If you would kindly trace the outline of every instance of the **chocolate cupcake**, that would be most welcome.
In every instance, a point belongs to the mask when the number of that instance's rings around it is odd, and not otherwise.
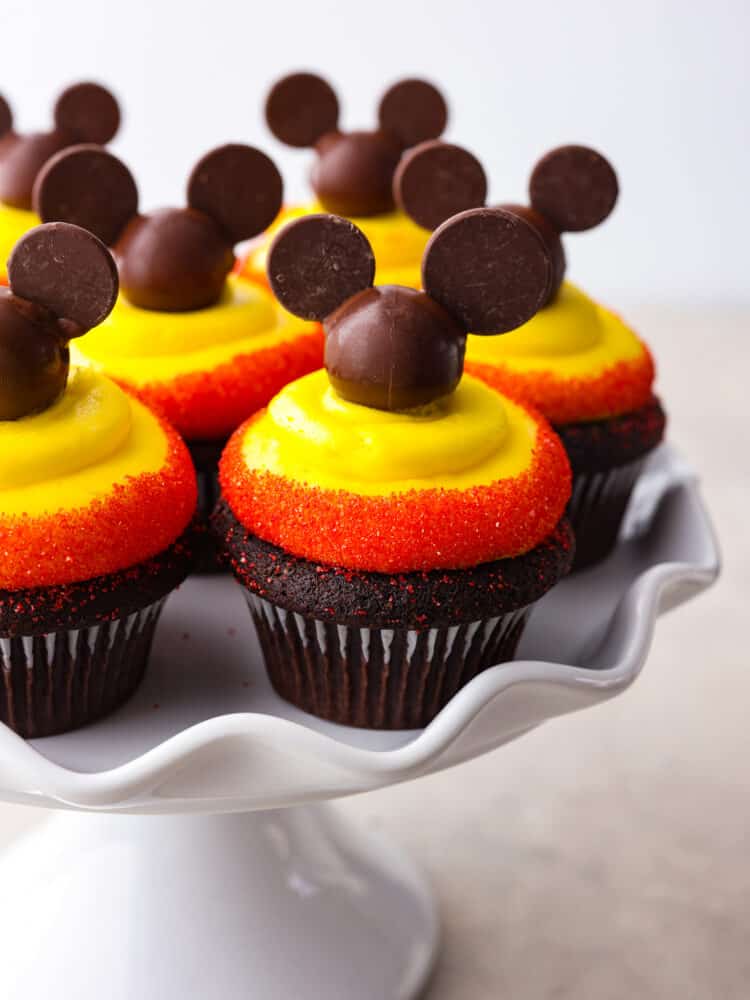
[[[544,418],[462,373],[467,329],[508,331],[530,319],[546,292],[552,262],[535,228],[508,212],[483,208],[451,218],[432,235],[423,260],[425,292],[398,286],[372,286],[376,262],[366,237],[349,221],[330,215],[309,216],[289,224],[276,237],[269,255],[269,279],[282,304],[297,315],[324,321],[327,367],[286,386],[269,405],[234,434],[220,462],[222,497],[212,521],[225,557],[242,586],[257,630],[270,679],[280,695],[304,710],[339,723],[378,728],[424,727],[459,689],[485,668],[512,658],[533,604],[567,572],[573,556],[572,533],[563,516],[570,490],[570,470],[562,445]]]
[[[265,405],[286,382],[320,366],[322,359],[322,335],[319,324],[303,322],[280,309],[268,290],[233,275],[235,243],[260,233],[273,221],[282,203],[282,180],[273,162],[259,150],[243,145],[226,145],[207,154],[195,165],[187,186],[187,206],[139,214],[137,188],[129,169],[109,152],[90,146],[77,146],[48,161],[35,186],[34,203],[44,221],[61,220],[83,226],[112,247],[120,275],[120,297],[109,318],[74,345],[74,359],[108,375],[168,419],[186,441],[198,472],[201,512],[207,517],[217,500],[217,460],[230,433],[253,412]]]
[[[139,402],[92,369],[69,368],[69,341],[102,322],[115,304],[118,285],[116,266],[105,245],[85,230],[67,224],[49,224],[30,230],[17,244],[8,262],[9,287],[0,289],[0,550],[0,658],[1,670],[0,720],[24,737],[39,737],[74,729],[112,710],[132,693],[143,675],[160,610],[168,594],[186,577],[192,565],[190,527],[197,503],[195,477],[188,453],[176,433]]]
[[[530,181],[530,206],[508,205],[501,206],[534,226],[547,245],[552,263],[551,279],[541,308],[529,321],[505,337],[468,336],[465,369],[500,391],[531,403],[547,417],[561,437],[573,469],[573,492],[567,512],[576,533],[576,569],[592,565],[609,554],[616,543],[630,496],[648,455],[663,439],[666,415],[653,393],[654,363],[648,348],[617,314],[591,300],[580,289],[565,280],[566,260],[560,233],[590,229],[608,217],[618,197],[618,182],[612,166],[597,152],[580,146],[566,146],[548,153],[535,168]],[[424,225],[431,225],[430,214],[449,212],[452,200],[461,207],[478,187],[472,178],[479,164],[468,152],[433,141],[422,145],[405,156],[395,180],[395,198]]]
[[[421,259],[430,233],[398,208],[392,194],[392,178],[405,151],[424,141],[439,137],[447,127],[448,109],[443,95],[430,83],[417,79],[399,80],[384,93],[378,107],[378,128],[346,132],[339,129],[339,100],[328,82],[311,73],[294,73],[277,81],[268,95],[265,108],[266,122],[276,138],[290,147],[314,149],[316,154],[310,177],[314,198],[309,205],[287,207],[277,221],[275,230],[288,221],[310,213],[330,212],[350,219],[364,232],[376,256],[376,282],[419,287]],[[263,284],[266,280],[266,260],[272,232],[253,247],[243,264],[243,273]]]
[[[32,191],[37,175],[47,160],[62,149],[78,143],[106,144],[116,135],[120,122],[120,111],[117,101],[109,91],[95,83],[78,83],[66,89],[55,103],[53,128],[47,132],[21,134],[14,130],[12,111],[4,98],[0,95],[0,283],[6,283],[5,262],[18,239],[41,221],[32,207]]]

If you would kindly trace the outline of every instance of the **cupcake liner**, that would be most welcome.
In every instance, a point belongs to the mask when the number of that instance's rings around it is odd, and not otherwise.
[[[461,687],[482,671],[498,663],[512,659],[532,607],[528,606],[500,616],[464,624],[419,630],[407,629],[362,628],[326,622],[283,609],[247,590],[243,591],[254,621],[271,684],[281,697],[313,715],[342,724],[379,729],[421,728],[431,721]]]
[[[0,720],[26,739],[48,736],[78,728],[108,713],[127,700],[137,687],[144,674],[156,625],[166,597],[119,619],[84,628],[35,635],[0,637],[0,672],[2,679],[0,694]]]
[[[624,516],[634,487],[646,461],[642,458],[633,462],[601,472],[578,472],[574,474],[571,497],[566,513],[573,526],[576,540],[575,556],[572,571],[583,569],[604,559],[615,548]]]

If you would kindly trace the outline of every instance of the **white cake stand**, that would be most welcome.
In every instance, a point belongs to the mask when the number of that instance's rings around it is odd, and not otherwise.
[[[329,1000],[406,1000],[419,994],[428,978],[438,946],[438,920],[429,890],[409,860],[390,845],[346,826],[323,801],[416,778],[490,751],[556,716],[599,703],[627,689],[644,665],[657,614],[689,599],[716,579],[719,561],[714,537],[690,469],[666,447],[656,454],[632,504],[623,541],[607,563],[565,581],[539,603],[514,664],[500,665],[475,678],[424,731],[381,733],[344,728],[313,719],[278,700],[265,678],[243,598],[229,578],[195,578],[170,600],[159,629],[148,677],[137,695],[118,713],[77,733],[27,743],[0,725],[0,798],[59,810],[55,817],[0,858],[0,947],[3,1000],[217,1000],[320,997]]]

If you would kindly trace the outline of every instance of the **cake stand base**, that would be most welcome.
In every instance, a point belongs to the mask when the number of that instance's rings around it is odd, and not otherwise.
[[[406,1000],[419,996],[430,974],[438,943],[437,911],[427,886],[404,855],[378,837],[351,829],[330,806],[306,806],[284,810],[216,816],[137,816],[61,813],[13,846],[0,861],[0,949],[3,1000],[46,1000],[60,996],[77,1000],[272,1000],[283,997],[339,1000]]]

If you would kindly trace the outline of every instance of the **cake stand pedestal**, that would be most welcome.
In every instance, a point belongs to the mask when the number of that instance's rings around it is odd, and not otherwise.
[[[67,1000],[217,1000],[321,997],[332,1000],[378,1000],[418,996],[432,966],[438,941],[436,910],[428,888],[404,855],[387,843],[350,830],[329,806],[315,805],[253,813],[151,817],[71,814],[58,816],[8,852],[0,869],[3,891],[0,937],[3,960],[3,997],[15,1000],[40,1000],[62,995]]]
[[[275,1000],[276,996],[340,1000],[407,1000],[421,995],[438,948],[438,920],[430,892],[411,862],[396,848],[343,822],[325,801],[416,778],[493,750],[545,721],[611,698],[632,684],[645,662],[657,615],[707,588],[718,573],[719,559],[711,527],[690,469],[667,447],[655,455],[634,499],[621,543],[606,563],[564,581],[539,603],[515,661],[487,670],[465,687],[424,731],[362,732],[316,720],[279,700],[265,678],[244,601],[232,581],[221,577],[192,579],[167,603],[146,681],[133,699],[116,714],[78,732],[28,743],[0,725],[0,799],[57,809],[54,817],[0,857],[0,950],[3,1000],[127,1000]]]

